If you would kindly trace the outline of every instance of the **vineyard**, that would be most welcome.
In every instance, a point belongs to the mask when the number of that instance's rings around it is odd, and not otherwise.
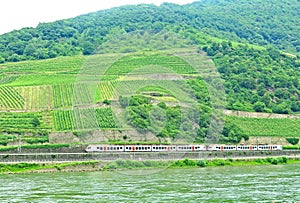
[[[135,69],[140,69],[144,67],[151,66],[155,66],[164,67],[166,71],[165,73],[170,73],[171,70],[175,73],[180,74],[194,74],[196,73],[194,69],[186,62],[180,58],[178,57],[168,55],[156,54],[150,54],[148,55],[132,55],[126,56],[116,62],[106,71],[105,75],[119,75],[117,76],[125,75],[131,72],[134,72]],[[145,75],[150,72],[143,72],[139,75]],[[158,72],[152,71],[152,73],[156,73]],[[147,69],[148,71],[152,69]]]
[[[243,117],[229,116],[228,119],[238,126],[243,130],[243,132],[249,136],[267,136],[288,137],[299,137],[300,135],[300,119],[277,118],[253,118]]]
[[[35,86],[17,87],[15,88],[18,92],[24,99],[24,110],[32,111],[45,110],[49,110],[53,108],[53,99],[52,86],[46,85],[42,86]]]
[[[111,129],[116,129],[117,127],[113,113],[111,108],[102,108],[94,109],[88,108],[90,109],[78,109],[62,111],[54,111],[53,113],[54,125],[54,129],[57,131],[78,131],[82,130]]]
[[[17,133],[38,132],[42,130],[50,130],[51,126],[46,125],[43,120],[43,114],[41,113],[14,113],[6,112],[4,113],[0,113],[0,126],[1,132],[16,133]]]
[[[24,99],[14,88],[10,87],[0,87],[0,109],[14,110],[15,109],[22,109],[24,106]]]
[[[54,74],[76,74],[82,66],[86,58],[82,56],[76,56],[72,57],[61,57],[52,59],[42,60],[27,61],[10,63],[0,64],[1,73],[10,74],[16,74],[14,73],[23,74],[31,74],[31,75],[51,73]]]
[[[16,80],[19,76],[17,75],[6,75],[8,76],[3,76],[0,80],[0,85],[4,85],[12,82]]]
[[[155,104],[166,102],[170,106],[193,104],[205,99],[204,95],[209,95],[205,86],[206,79],[211,81],[211,86],[219,84],[207,76],[214,65],[206,56],[199,56],[196,60],[197,66],[192,66],[184,60],[184,57],[178,57],[167,52],[156,52],[147,53],[121,54],[98,54],[90,56],[61,57],[54,59],[1,64],[0,69],[0,131],[5,133],[0,139],[0,145],[16,139],[15,134],[27,134],[26,142],[39,143],[48,142],[49,138],[42,133],[61,132],[77,132],[89,130],[121,130],[121,126],[116,119],[114,104],[118,104],[120,96],[142,95]],[[231,116],[227,118],[242,129],[244,133],[250,136],[265,136],[296,137],[300,135],[300,119],[262,119],[235,117]],[[204,73],[202,81],[199,76],[198,72]],[[196,86],[200,90],[196,93],[193,88]],[[194,81],[198,77],[200,86]],[[125,129],[130,128],[128,122]],[[40,136],[34,137],[35,133]]]

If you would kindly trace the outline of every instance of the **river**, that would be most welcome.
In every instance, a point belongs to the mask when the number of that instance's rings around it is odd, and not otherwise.
[[[280,201],[291,202],[300,201],[300,175],[299,164],[292,165],[244,166],[235,166],[215,167],[192,169],[167,169],[159,171],[149,170],[135,170],[119,172],[103,171],[105,172],[73,172],[30,174],[8,174],[0,176],[0,202],[111,202],[265,202]]]

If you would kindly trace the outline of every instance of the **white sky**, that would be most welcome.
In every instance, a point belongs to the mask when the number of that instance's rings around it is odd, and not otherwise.
[[[179,4],[184,4],[191,3],[197,0],[1,0],[0,11],[0,34],[2,34],[16,29],[20,29],[24,27],[35,27],[41,22],[51,22],[57,20],[69,18],[77,16],[83,14],[96,11],[129,4],[151,3],[159,5],[163,2],[169,2]]]

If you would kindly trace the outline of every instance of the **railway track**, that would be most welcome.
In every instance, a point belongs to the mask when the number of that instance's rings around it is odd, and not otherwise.
[[[229,152],[219,152],[215,151],[209,152],[148,152],[134,152],[112,153],[36,153],[4,154],[0,154],[0,163],[20,163],[24,162],[29,163],[54,163],[65,162],[88,161],[114,161],[118,159],[131,160],[141,161],[142,160],[158,160],[162,161],[187,159],[186,158],[193,160],[206,159],[229,159],[227,158],[236,159],[253,159],[271,157],[275,157],[284,156],[288,158],[300,158],[300,150],[285,150],[281,151],[275,151],[271,152],[261,151],[243,152],[239,151]]]

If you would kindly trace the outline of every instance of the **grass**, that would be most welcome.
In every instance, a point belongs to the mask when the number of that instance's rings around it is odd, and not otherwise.
[[[300,146],[298,145],[289,145],[287,146],[283,146],[283,149],[286,150],[300,150]]]
[[[0,162],[0,174],[11,173],[26,173],[33,172],[46,171],[50,169],[52,172],[54,168],[55,170],[53,171],[61,171],[66,168],[76,168],[80,166],[88,166],[91,168],[95,168],[96,161],[83,161],[81,162],[74,162],[62,163],[48,164],[28,163],[7,164],[1,164]]]
[[[70,147],[70,144],[29,144],[27,145],[22,145],[21,148],[24,149],[46,149],[44,148],[51,149],[56,149],[66,147]],[[17,146],[2,146],[4,147],[0,147],[0,152],[5,152],[13,150],[15,150],[19,147]]]

